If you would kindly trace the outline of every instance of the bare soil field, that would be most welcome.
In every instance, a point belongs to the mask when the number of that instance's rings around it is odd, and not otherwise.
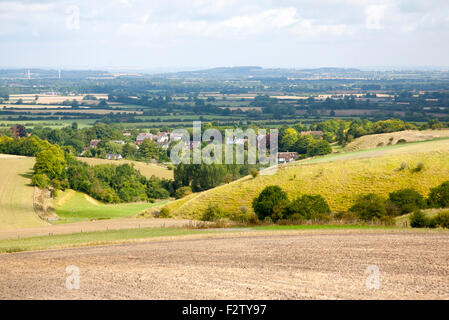
[[[449,299],[449,232],[439,231],[357,230],[311,230],[303,231],[275,232],[271,231],[224,234],[162,238],[125,244],[33,252],[25,252],[0,255],[0,299],[7,299]],[[69,265],[79,267],[80,289],[71,290],[66,289],[66,269]],[[379,268],[379,289],[367,288],[366,283],[369,274],[365,273],[368,267],[373,265]]]

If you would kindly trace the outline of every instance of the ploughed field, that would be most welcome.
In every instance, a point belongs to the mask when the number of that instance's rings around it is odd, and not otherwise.
[[[261,231],[184,236],[173,238],[161,238],[125,244],[6,254],[0,255],[0,299],[130,299],[292,299],[449,299],[449,232],[434,230],[349,230]],[[80,273],[80,288],[72,290],[66,288],[67,266],[78,266]],[[379,287],[375,290],[375,280],[369,289],[365,284],[370,274],[365,273],[367,266],[379,267]]]

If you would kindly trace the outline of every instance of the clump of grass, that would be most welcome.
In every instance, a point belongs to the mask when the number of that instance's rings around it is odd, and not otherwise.
[[[6,253],[13,253],[25,251],[25,249],[20,247],[10,247],[12,248],[7,248],[3,251]]]
[[[413,172],[421,172],[424,168],[425,167],[424,164],[425,163],[419,162],[415,168],[414,167]]]

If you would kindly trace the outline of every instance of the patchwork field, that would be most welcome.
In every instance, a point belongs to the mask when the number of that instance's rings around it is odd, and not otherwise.
[[[444,249],[449,246],[449,233],[442,231],[352,230],[262,231],[243,233],[185,234],[181,231],[167,230],[150,239],[126,244],[31,252],[22,252],[0,255],[0,299],[267,299],[449,299],[448,267],[449,251]],[[73,265],[80,270],[80,290],[67,290],[66,285],[66,268]],[[367,286],[368,268],[373,266],[378,269],[378,287]]]
[[[0,176],[2,180],[0,186],[0,230],[42,226],[48,224],[40,219],[33,209],[33,197],[34,187],[29,186],[29,178],[34,162],[33,158],[5,155],[0,155]]]
[[[78,159],[87,163],[91,165],[106,164],[113,164],[118,165],[127,163],[134,164],[134,167],[142,173],[145,177],[149,178],[154,175],[160,178],[173,179],[173,171],[167,169],[167,167],[158,164],[146,163],[137,161],[123,160],[111,160],[95,158],[90,158],[78,157]]]
[[[449,140],[441,140],[397,145],[371,150],[340,154],[295,162],[285,166],[280,166],[273,175],[261,175],[256,178],[246,177],[231,183],[199,193],[194,194],[166,205],[173,215],[188,218],[199,217],[210,204],[219,204],[226,213],[234,213],[243,205],[251,210],[251,201],[268,185],[278,185],[288,193],[290,200],[302,194],[321,194],[328,202],[333,211],[344,211],[350,209],[358,194],[373,192],[380,195],[388,196],[389,192],[406,187],[413,187],[426,196],[430,189],[449,179]],[[413,171],[421,161],[424,165],[424,169],[418,173]],[[403,162],[407,165],[405,170],[399,170]]]
[[[38,98],[36,102],[43,104],[48,104],[61,103],[66,100],[75,100],[82,101],[86,95],[69,95],[65,96],[59,95],[53,95],[37,94]],[[27,103],[35,101],[36,94],[19,94],[15,95],[10,95],[9,99],[12,103],[20,99]],[[98,99],[108,99],[108,94],[88,94],[94,96]]]

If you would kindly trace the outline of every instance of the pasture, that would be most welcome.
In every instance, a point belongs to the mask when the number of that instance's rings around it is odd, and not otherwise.
[[[67,190],[63,192],[61,191],[54,200],[53,204],[57,213],[60,218],[61,219],[55,223],[63,223],[96,220],[133,217],[143,210],[153,207],[165,204],[167,201],[151,203],[146,202],[138,203],[105,204],[104,204],[83,193],[77,192],[73,190]]]

